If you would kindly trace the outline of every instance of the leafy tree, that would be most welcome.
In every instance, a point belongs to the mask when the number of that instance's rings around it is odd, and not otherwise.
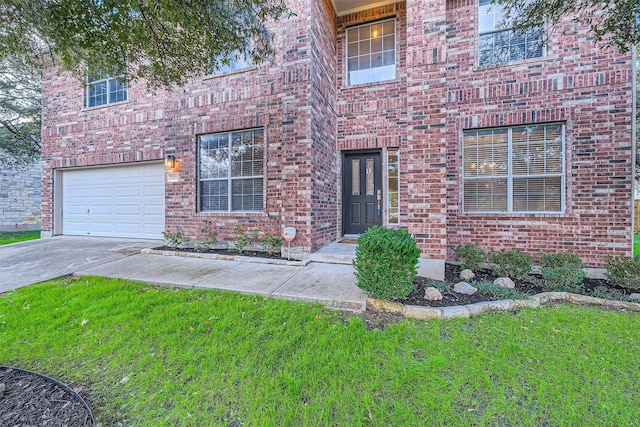
[[[40,81],[40,71],[16,58],[11,58],[0,61],[0,167],[14,169],[28,166],[38,159],[40,151],[41,110]]]
[[[251,59],[255,63],[263,63],[273,53],[272,37],[266,21],[282,17],[288,10],[283,0],[198,0],[186,1],[164,0],[0,0],[0,59],[18,55],[35,64],[53,60],[82,79],[87,69],[117,75],[126,69],[127,79],[134,80],[144,78],[152,88],[182,85],[191,77],[207,74],[211,69],[230,63],[239,52]]]
[[[71,72],[82,81],[87,74],[98,71],[110,75],[121,75],[125,69],[127,80],[146,79],[150,88],[181,86],[191,77],[205,75],[222,66],[228,65],[240,55],[258,64],[268,60],[273,52],[273,40],[266,21],[278,19],[289,13],[284,0],[196,0],[186,1],[164,0],[0,0],[0,164],[6,166],[24,166],[37,159],[40,148],[40,68],[45,64],[54,63]]]
[[[553,26],[559,24],[563,16],[572,16],[574,21],[590,27],[598,40],[603,41],[609,45],[618,47],[621,52],[627,52],[640,41],[640,2],[636,0],[529,0],[493,0],[493,2],[501,5],[505,12],[505,16],[510,16],[512,24],[516,28],[524,29],[548,24]]]

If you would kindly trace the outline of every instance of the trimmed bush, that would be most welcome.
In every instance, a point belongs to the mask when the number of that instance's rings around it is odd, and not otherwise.
[[[607,257],[606,262],[607,276],[609,280],[624,288],[632,290],[636,290],[640,289],[640,256],[634,256],[633,258],[625,256],[621,256],[619,257]]]
[[[508,250],[502,249],[498,252],[491,252],[489,259],[493,264],[492,269],[495,274],[500,277],[507,277],[520,280],[529,280],[529,273],[533,265],[533,261],[531,256],[518,249],[514,249]]]
[[[380,226],[375,226],[370,228],[358,238],[358,245],[356,249],[356,257],[353,263],[355,269],[356,281],[357,286],[375,298],[390,299],[405,297],[414,289],[413,280],[417,274],[416,266],[418,262],[420,251],[412,237],[406,230],[396,229],[390,229]]]
[[[462,262],[461,267],[463,269],[469,269],[475,272],[482,270],[486,261],[487,256],[484,250],[480,248],[478,242],[470,245],[459,245],[455,247],[454,252],[455,260]]]
[[[553,253],[546,253],[542,254],[540,260],[541,268],[541,272],[545,282],[544,283],[546,288],[552,291],[556,291],[580,293],[584,293],[584,287],[583,282],[585,275],[583,269],[585,266],[579,255],[571,251],[565,252]]]
[[[584,268],[584,265],[579,255],[570,250],[566,252],[550,253],[545,253],[541,254],[540,261],[540,265],[543,271],[546,268],[553,268],[560,267],[568,263],[579,264]]]
[[[555,291],[579,293],[581,294],[585,292],[583,281],[585,277],[585,274],[583,270],[584,264],[572,262],[568,262],[560,266],[543,269],[542,274],[545,281],[545,286],[548,290]]]

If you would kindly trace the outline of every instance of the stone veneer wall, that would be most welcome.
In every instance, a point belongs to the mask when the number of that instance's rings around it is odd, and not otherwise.
[[[40,229],[41,211],[41,168],[40,161],[23,170],[3,170],[0,174],[0,231],[10,231],[30,229]]]

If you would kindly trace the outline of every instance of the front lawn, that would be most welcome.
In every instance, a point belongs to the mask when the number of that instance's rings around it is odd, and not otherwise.
[[[40,238],[41,232],[38,230],[34,230],[32,231],[28,231],[6,232],[0,232],[0,245],[4,245],[24,241],[38,239]]]
[[[160,288],[123,280],[85,277],[47,282],[0,295],[0,362],[44,373],[84,389],[84,395],[101,425],[170,426],[217,426],[242,425],[315,426],[507,425],[530,426],[635,425],[640,417],[640,371],[636,360],[640,350],[640,315],[573,306],[551,307],[444,322],[404,320],[380,330],[369,329],[360,317],[352,317],[317,306],[211,291]]]

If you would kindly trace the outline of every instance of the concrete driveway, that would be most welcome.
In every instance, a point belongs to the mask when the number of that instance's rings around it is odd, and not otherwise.
[[[162,245],[162,240],[148,240],[113,238],[76,236],[57,236],[57,237],[35,240],[0,246],[0,293],[8,291],[23,286],[71,274],[78,271],[108,263],[136,254],[140,254],[141,249],[154,247]]]

